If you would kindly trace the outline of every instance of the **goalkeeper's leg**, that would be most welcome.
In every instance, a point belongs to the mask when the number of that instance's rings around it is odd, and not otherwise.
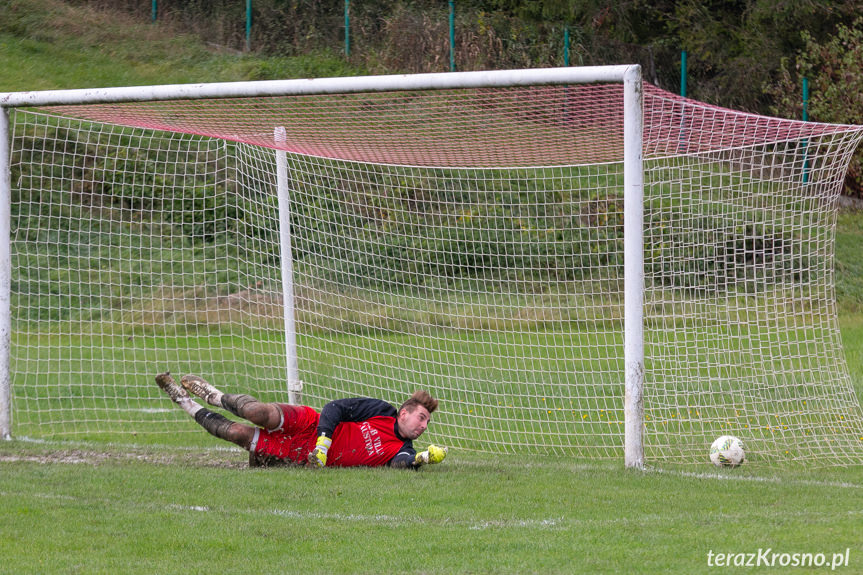
[[[211,434],[218,438],[232,442],[248,450],[255,436],[256,428],[246,425],[231,421],[221,415],[203,407],[193,401],[185,388],[176,384],[169,372],[156,375],[156,381],[158,385],[169,397],[189,414],[200,425]]]
[[[219,414],[202,407],[194,416],[195,421],[211,434],[219,438],[233,443],[249,451],[256,432],[257,428],[230,420]]]
[[[246,394],[225,394],[198,375],[186,375],[181,378],[181,383],[184,389],[205,400],[208,404],[222,408],[257,425],[266,429],[279,429],[282,424],[282,413],[276,404],[259,402],[256,398]]]

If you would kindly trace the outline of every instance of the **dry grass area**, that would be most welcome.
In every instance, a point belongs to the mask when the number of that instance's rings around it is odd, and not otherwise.
[[[29,31],[29,38],[34,41],[65,42],[71,37],[84,46],[100,48],[110,45],[112,53],[127,55],[135,53],[134,46],[148,45],[148,50],[154,49],[168,52],[171,46],[177,42],[182,33],[168,24],[153,26],[148,22],[125,12],[94,8],[88,5],[72,4],[58,0],[13,0],[7,3],[5,18],[10,22],[18,21],[24,25],[37,24],[31,20],[39,18],[39,24]]]

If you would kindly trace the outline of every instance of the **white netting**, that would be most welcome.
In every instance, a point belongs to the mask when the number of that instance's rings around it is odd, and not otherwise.
[[[737,114],[730,135],[774,130],[766,142],[735,142],[736,146],[660,158],[648,161],[645,209],[646,333],[646,442],[648,457],[696,461],[712,438],[727,433],[743,437],[750,453],[776,460],[809,460],[817,462],[859,463],[863,438],[860,407],[845,365],[835,307],[833,265],[836,206],[847,163],[859,140],[859,131],[790,137],[778,120]],[[672,115],[688,120],[705,111],[693,104],[678,102]],[[711,133],[722,134],[727,111],[711,125]]]
[[[275,154],[287,154],[298,353],[304,403],[317,407],[339,396],[362,394],[398,403],[419,386],[443,399],[426,438],[458,448],[619,458],[623,452],[623,181],[620,85],[566,87],[65,107],[49,113],[13,113],[13,382],[15,434],[36,436],[135,437],[203,434],[152,382],[159,370],[200,373],[230,392],[248,392],[267,400],[287,400]],[[863,460],[863,417],[845,368],[834,307],[832,265],[836,202],[850,155],[862,136],[859,128],[775,120],[699,105],[648,87],[645,94],[645,443],[648,460],[706,461],[707,445],[721,433],[741,435],[754,459],[857,463]],[[274,127],[286,127],[286,144],[274,141]]]

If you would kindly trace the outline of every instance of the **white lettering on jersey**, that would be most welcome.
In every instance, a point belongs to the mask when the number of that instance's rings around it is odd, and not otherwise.
[[[377,430],[372,427],[368,421],[366,421],[361,424],[360,429],[364,439],[366,449],[369,456],[378,455],[383,454],[383,450],[382,443]]]

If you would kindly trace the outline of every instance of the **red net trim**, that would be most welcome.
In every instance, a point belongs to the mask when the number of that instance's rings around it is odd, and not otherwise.
[[[427,166],[482,167],[570,165],[621,161],[623,156],[623,89],[621,84],[525,87],[504,89],[456,90],[144,102],[49,107],[49,111],[66,116],[118,125],[207,136],[322,157],[387,164]],[[779,119],[738,112],[682,98],[645,83],[644,98],[644,158],[650,158],[744,147],[806,138],[829,133],[857,131],[863,127],[824,124]],[[276,127],[285,128],[286,140],[277,142],[274,136]]]

